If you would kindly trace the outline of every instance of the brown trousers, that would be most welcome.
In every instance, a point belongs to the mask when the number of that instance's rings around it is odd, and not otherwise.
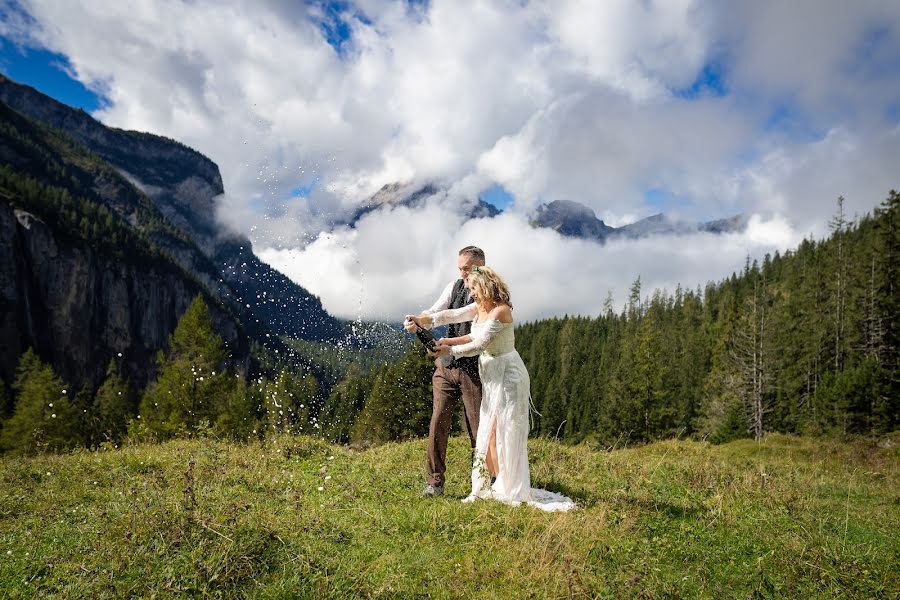
[[[427,453],[427,465],[428,483],[435,486],[443,486],[445,482],[446,458],[447,446],[453,415],[458,399],[462,397],[464,408],[464,421],[473,449],[476,443],[482,394],[481,380],[477,373],[472,374],[458,367],[447,368],[437,359],[436,368],[432,378],[433,390],[433,411],[430,424]]]

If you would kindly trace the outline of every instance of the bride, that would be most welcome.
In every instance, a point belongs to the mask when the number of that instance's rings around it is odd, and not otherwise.
[[[507,285],[490,267],[474,267],[467,282],[475,302],[462,308],[446,310],[417,318],[417,324],[425,327],[472,321],[471,335],[437,340],[435,356],[451,354],[456,357],[479,356],[479,370],[482,383],[482,399],[476,445],[476,457],[472,472],[472,492],[463,502],[471,502],[478,498],[489,498],[516,505],[524,502],[546,511],[566,511],[575,507],[574,502],[566,496],[530,487],[530,474],[527,453],[527,443],[529,430],[530,382],[527,369],[515,348],[511,301]]]

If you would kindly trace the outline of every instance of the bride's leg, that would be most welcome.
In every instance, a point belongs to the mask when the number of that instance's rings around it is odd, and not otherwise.
[[[499,471],[499,467],[498,462],[496,446],[496,429],[497,421],[495,416],[492,420],[486,457],[486,466],[491,477],[496,477]]]

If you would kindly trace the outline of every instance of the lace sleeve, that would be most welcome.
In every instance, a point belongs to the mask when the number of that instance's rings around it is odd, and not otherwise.
[[[473,320],[477,312],[477,308],[474,302],[459,309],[449,309],[436,312],[431,314],[432,320],[432,327],[436,327],[441,325],[457,323],[461,323]]]
[[[451,352],[455,357],[476,356],[487,348],[496,335],[502,330],[504,324],[494,319],[490,319],[485,322],[484,327],[479,327],[477,334],[474,330],[471,335],[473,340],[469,343],[451,346]]]

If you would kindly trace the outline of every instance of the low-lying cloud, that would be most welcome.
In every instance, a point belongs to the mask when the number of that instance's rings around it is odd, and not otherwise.
[[[455,267],[457,249],[473,244],[485,249],[488,264],[497,269],[510,286],[517,320],[533,320],[559,314],[599,315],[609,293],[617,310],[621,309],[636,278],[640,277],[644,297],[661,287],[673,293],[678,284],[691,290],[741,270],[746,259],[797,244],[801,239],[783,217],[752,217],[745,232],[720,235],[701,233],[680,236],[664,235],[638,239],[618,239],[605,244],[562,236],[549,229],[533,228],[522,214],[509,213],[490,219],[477,219],[462,223],[454,211],[435,204],[416,212],[403,208],[369,214],[353,229],[344,227],[321,236],[303,248],[261,250],[260,257],[317,295],[331,313],[343,318],[400,321],[403,315],[429,307],[447,282],[457,277]]]

